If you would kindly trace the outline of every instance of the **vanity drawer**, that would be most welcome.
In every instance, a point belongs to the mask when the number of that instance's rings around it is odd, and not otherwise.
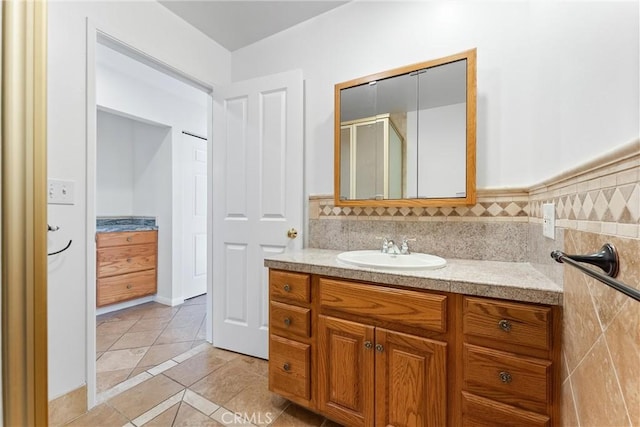
[[[273,299],[298,303],[311,303],[310,275],[302,273],[294,273],[275,270],[270,270],[269,274],[270,290],[270,298]]]
[[[447,297],[443,295],[391,288],[380,286],[355,283],[323,278],[319,280],[321,306],[360,316],[364,316],[381,321],[439,332],[446,332],[446,307]]]
[[[156,293],[156,269],[145,271],[98,279],[97,284],[97,306],[99,307],[117,302],[124,301]]]
[[[273,301],[270,304],[270,316],[269,325],[271,332],[286,336],[292,335],[306,338],[311,336],[311,310],[308,308],[299,307]]]
[[[97,277],[103,277],[111,276],[138,271],[152,269],[156,267],[156,260],[157,250],[155,244],[144,244],[140,245],[134,245],[119,247],[109,247],[101,249],[97,251]]]
[[[463,389],[477,395],[539,413],[547,413],[547,405],[551,391],[551,365],[550,361],[514,355],[496,350],[465,344],[463,351]]]
[[[483,398],[466,392],[462,392],[462,405],[463,421],[462,425],[465,427],[520,427],[524,426],[531,427],[549,427],[550,423],[549,417]]]
[[[546,350],[551,347],[551,308],[547,307],[469,297],[464,297],[463,330],[464,334],[487,338],[495,341]]]
[[[270,338],[269,357],[269,390],[287,397],[293,396],[305,400],[310,400],[311,396],[310,378],[311,356],[310,345],[305,344],[277,336],[271,334]]]
[[[97,233],[97,248],[138,244],[149,243],[157,243],[157,230],[152,230],[150,231],[120,232]]]

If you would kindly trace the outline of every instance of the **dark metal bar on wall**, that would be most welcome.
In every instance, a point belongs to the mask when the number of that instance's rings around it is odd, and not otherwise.
[[[551,252],[551,257],[560,263],[566,263],[578,269],[589,276],[622,293],[632,298],[637,301],[640,301],[640,291],[639,291],[613,278],[617,276],[619,269],[619,260],[617,252],[614,246],[607,243],[596,253],[588,255],[568,255],[563,252],[558,250]],[[601,273],[583,265],[580,263],[587,263],[601,268],[606,274]]]

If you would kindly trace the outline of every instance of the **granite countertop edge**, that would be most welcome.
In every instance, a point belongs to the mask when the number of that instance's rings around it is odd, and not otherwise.
[[[406,287],[504,299],[516,301],[554,305],[563,305],[563,290],[560,286],[538,271],[530,263],[451,259],[447,259],[447,266],[437,270],[409,271],[366,268],[344,264],[337,261],[336,257],[341,251],[317,249],[310,248],[277,255],[270,256],[263,261],[265,266],[271,268],[355,280],[359,280]]]

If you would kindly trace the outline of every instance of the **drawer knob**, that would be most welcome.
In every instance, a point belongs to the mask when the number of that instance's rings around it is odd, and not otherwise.
[[[510,373],[505,371],[501,371],[499,374],[500,381],[503,383],[507,384],[512,382],[512,377]]]
[[[511,322],[505,319],[503,319],[498,322],[498,325],[503,331],[508,332],[510,331],[512,326]]]
[[[132,242],[133,238],[132,240],[132,237],[128,237],[126,238],[127,242]]]
[[[285,292],[290,292],[291,290],[291,286],[289,284],[285,284],[283,288]]]
[[[131,284],[127,284],[126,288],[129,289],[130,289],[134,286]]]
[[[132,262],[132,258],[127,258],[126,262],[127,260],[127,263],[131,263]]]
[[[370,341],[365,341],[364,343],[364,347],[367,349],[371,349],[373,346],[372,342]]]
[[[291,319],[287,317],[286,318],[285,316],[284,321],[285,326],[289,327],[291,324]]]
[[[379,352],[383,352],[384,350],[384,349],[383,345],[379,344],[376,344],[375,349]]]
[[[284,363],[283,368],[283,370],[289,372],[291,368],[289,364],[290,363]]]

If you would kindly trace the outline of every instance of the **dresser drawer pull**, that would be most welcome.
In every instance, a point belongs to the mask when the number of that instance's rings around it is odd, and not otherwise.
[[[375,347],[376,351],[380,352],[380,353],[384,351],[384,349],[383,345],[379,344],[375,344],[377,345]]]
[[[132,262],[132,258],[127,258],[126,262],[127,260],[127,263],[131,263]]]
[[[289,284],[285,284],[283,288],[285,292],[290,292],[291,290],[291,286]]]
[[[503,331],[508,332],[510,331],[512,326],[511,322],[505,319],[503,319],[498,322],[498,325]]]
[[[127,242],[132,242],[133,238],[132,237],[128,237],[126,238]]]
[[[290,363],[284,363],[283,368],[284,371],[289,372],[291,368],[289,364]]]
[[[364,347],[367,349],[371,349],[373,346],[372,342],[370,341],[365,341],[364,343]]]
[[[129,289],[130,289],[134,286],[131,284],[127,284],[126,288]]]
[[[499,374],[500,381],[503,383],[507,384],[511,382],[512,381],[512,377],[511,374],[505,371],[501,371]]]
[[[289,327],[291,324],[291,319],[287,317],[286,318],[285,316],[284,321],[285,326]]]

